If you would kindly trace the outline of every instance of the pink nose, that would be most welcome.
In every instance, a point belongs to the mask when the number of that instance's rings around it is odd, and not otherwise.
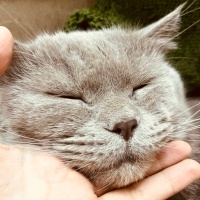
[[[124,138],[124,140],[128,141],[133,135],[134,130],[138,125],[137,120],[135,119],[131,119],[133,120],[126,121],[122,121],[115,124],[112,131],[113,132],[120,135]]]

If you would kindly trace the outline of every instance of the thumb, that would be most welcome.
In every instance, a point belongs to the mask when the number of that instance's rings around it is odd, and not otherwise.
[[[12,57],[13,45],[13,39],[12,35],[8,29],[2,26],[0,26],[0,75],[2,75],[4,73],[8,66],[10,62]]]

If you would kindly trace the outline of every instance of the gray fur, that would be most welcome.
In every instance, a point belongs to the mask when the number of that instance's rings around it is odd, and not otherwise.
[[[59,32],[51,35],[45,34],[38,36],[35,40],[25,43],[15,42],[13,59],[9,69],[0,79],[0,141],[7,144],[22,146],[49,152],[57,156],[70,167],[77,169],[92,181],[97,188],[97,192],[102,189],[108,190],[125,186],[142,179],[147,171],[156,160],[156,154],[170,141],[179,139],[191,141],[190,137],[193,127],[190,119],[191,111],[188,107],[184,93],[184,88],[180,76],[166,59],[166,52],[176,48],[176,44],[171,40],[177,33],[180,21],[180,13],[183,6],[181,6],[157,22],[144,28],[131,30],[117,27],[96,31],[83,32],[79,31],[69,33]],[[127,142],[118,134],[112,131],[115,124],[130,119],[136,119],[139,125],[134,131],[133,137]],[[197,190],[190,189],[189,195],[183,192],[184,199],[197,200],[199,196],[199,185]],[[199,133],[196,129],[195,142],[193,152],[199,162],[200,155],[196,152],[199,148]],[[137,89],[141,85],[145,86]]]

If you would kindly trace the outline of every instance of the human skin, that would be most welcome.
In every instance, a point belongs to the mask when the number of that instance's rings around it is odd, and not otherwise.
[[[13,39],[12,35],[9,30],[4,27],[0,26],[0,75],[2,75],[4,73],[8,66],[11,60],[12,56],[13,43]]]
[[[89,180],[79,173],[66,167],[63,163],[56,158],[48,154],[35,151],[18,147],[11,147],[4,145],[0,145],[0,200],[28,200],[34,200],[80,200],[131,200],[149,200],[149,198],[156,200],[162,200],[167,198],[180,191],[200,177],[200,165],[196,161],[188,159],[187,158],[191,152],[190,146],[186,143],[182,141],[175,141],[168,144],[158,156],[157,161],[149,173],[148,172],[148,177],[141,181],[128,187],[103,194],[99,192],[98,196],[94,193],[94,189]],[[10,62],[12,55],[13,38],[10,32],[5,27],[0,27],[0,75],[4,73]]]
[[[129,187],[109,192],[98,197],[94,192],[94,189],[92,185],[84,176],[73,170],[68,168],[61,162],[53,156],[43,153],[20,148],[11,147],[2,145],[0,147],[0,199],[3,200],[28,200],[45,200],[77,200],[81,199],[88,200],[149,200],[150,196],[152,200],[162,200],[171,196],[184,188],[198,178],[200,178],[200,167],[198,163],[192,160],[184,159],[191,153],[191,148],[187,143],[180,141],[176,141],[169,144],[158,157],[158,160],[150,174],[160,171],[159,172]]]

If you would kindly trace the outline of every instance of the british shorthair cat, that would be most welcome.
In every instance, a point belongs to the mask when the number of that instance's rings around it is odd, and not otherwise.
[[[145,177],[146,172],[151,168],[156,161],[156,156],[167,143],[174,140],[184,140],[190,143],[193,149],[192,158],[200,162],[200,138],[198,110],[200,102],[188,102],[185,96],[184,87],[180,75],[171,65],[166,58],[166,54],[178,47],[174,41],[179,29],[182,5],[158,21],[143,28],[129,29],[114,27],[96,31],[77,31],[68,33],[60,32],[53,34],[40,34],[36,39],[23,43],[15,41],[13,60],[5,74],[0,77],[0,142],[12,145],[18,145],[51,153],[61,159],[66,165],[79,171],[92,181],[98,191],[102,189],[109,190],[126,186]],[[198,181],[172,199],[196,200],[200,198],[200,181]]]

